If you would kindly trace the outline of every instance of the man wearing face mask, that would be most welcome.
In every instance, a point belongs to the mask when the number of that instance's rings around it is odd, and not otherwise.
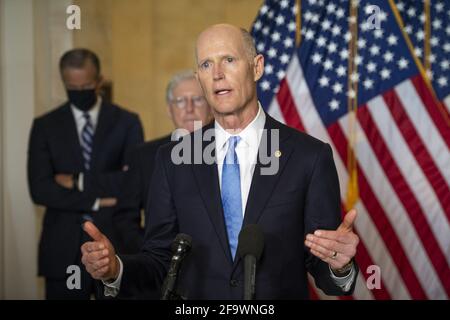
[[[92,293],[97,295],[95,283],[81,264],[79,246],[90,239],[84,235],[81,226],[84,221],[90,220],[102,225],[120,249],[125,246],[116,234],[112,218],[120,192],[128,162],[129,149],[143,141],[143,129],[138,116],[117,106],[104,102],[99,94],[102,81],[99,58],[92,51],[85,49],[74,49],[65,53],[60,60],[60,72],[67,92],[68,102],[48,113],[35,119],[31,129],[28,154],[28,177],[31,196],[35,203],[47,207],[39,247],[39,275],[46,278],[46,299],[89,299]],[[67,271],[70,265],[79,265],[81,272],[80,286],[68,288],[67,278],[72,274]]]

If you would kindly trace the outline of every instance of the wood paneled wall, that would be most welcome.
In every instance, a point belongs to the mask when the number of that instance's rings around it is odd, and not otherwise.
[[[194,67],[194,46],[197,35],[205,28],[210,25],[223,22],[231,23],[249,29],[263,0],[92,0],[77,0],[73,2],[81,7],[82,29],[74,32],[74,47],[87,47],[98,53],[101,58],[105,78],[113,82],[113,101],[140,114],[148,140],[166,134],[174,128],[167,115],[164,94],[166,85],[172,74],[180,70]]]

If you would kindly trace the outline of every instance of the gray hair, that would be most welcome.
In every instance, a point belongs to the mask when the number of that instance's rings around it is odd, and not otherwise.
[[[167,103],[171,103],[170,102],[173,98],[173,91],[177,85],[184,81],[193,79],[196,80],[195,74],[193,70],[186,70],[179,72],[174,75],[173,76],[169,82],[166,88],[166,99]]]
[[[252,36],[246,29],[242,28],[240,28],[244,44],[244,48],[246,51],[249,61],[250,62],[252,63],[253,62],[253,58],[257,56],[257,51],[255,45],[254,40]]]

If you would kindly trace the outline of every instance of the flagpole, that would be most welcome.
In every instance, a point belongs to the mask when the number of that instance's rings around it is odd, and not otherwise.
[[[429,0],[425,0],[424,3],[424,11],[425,15],[424,32],[425,36],[424,37],[424,64],[427,75],[431,82],[431,71],[430,56],[431,52],[430,43],[431,24],[430,17],[431,19],[430,10],[430,2]]]
[[[443,117],[448,127],[450,127],[450,119],[447,114],[441,102],[437,97],[431,82],[426,73],[423,65],[421,61],[417,57],[415,53],[413,45],[409,37],[406,33],[404,29],[404,24],[402,19],[399,13],[393,0],[388,0],[392,11],[393,12],[402,35],[409,49],[413,59],[425,83],[429,89],[434,100],[437,106],[439,111]]]
[[[296,0],[296,5],[297,9],[296,14],[296,45],[297,49],[300,45],[301,41],[301,0]]]
[[[346,202],[346,209],[347,211],[353,208],[359,197],[357,168],[355,150],[354,151],[356,140],[356,115],[358,104],[358,83],[356,59],[357,53],[358,21],[358,1],[350,0],[350,9],[349,29],[351,37],[349,41],[348,78],[348,100],[349,122],[349,139],[347,151],[347,167],[349,174],[349,179],[347,187]]]

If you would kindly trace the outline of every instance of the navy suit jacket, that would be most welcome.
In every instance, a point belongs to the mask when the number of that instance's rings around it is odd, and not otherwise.
[[[124,179],[124,186],[120,201],[119,209],[114,214],[114,222],[117,226],[121,226],[121,233],[126,239],[127,252],[131,253],[139,251],[143,244],[144,230],[142,226],[141,210],[144,209],[148,199],[149,186],[154,169],[156,156],[159,147],[170,142],[172,136],[168,135],[139,145],[129,152],[129,168]]]
[[[91,171],[84,173],[84,191],[70,190],[59,186],[54,180],[55,174],[62,173],[76,174],[84,171],[83,160],[75,120],[69,102],[34,120],[30,135],[28,155],[28,176],[30,193],[35,203],[46,207],[41,237],[39,245],[39,275],[56,278],[65,278],[67,266],[76,263],[79,257],[81,244],[86,238],[81,227],[83,213],[91,213],[97,226],[103,231],[120,250],[123,246],[118,236],[119,230],[113,223],[112,215],[115,208],[101,209],[97,212],[91,212],[96,198],[105,197],[119,197],[124,174],[122,169],[127,163],[127,153],[131,147],[143,141],[143,130],[138,116],[119,107],[102,102],[94,136],[93,151],[91,158]]]
[[[266,114],[265,128],[269,133],[266,137],[270,142],[270,132],[274,129],[279,131],[279,171],[273,175],[261,175],[263,164],[259,156],[255,169],[245,210],[243,225],[258,224],[264,234],[265,248],[257,267],[255,299],[308,299],[307,271],[313,275],[316,285],[329,295],[341,295],[345,293],[332,281],[328,265],[312,255],[304,245],[305,235],[319,229],[335,230],[340,223],[340,194],[337,174],[330,146],[312,137],[283,125]],[[180,293],[189,299],[243,299],[244,262],[238,257],[233,261],[229,248],[221,201],[217,164],[174,164],[171,160],[171,153],[176,143],[171,143],[160,148],[157,156],[155,169],[150,188],[151,197],[147,208],[149,219],[142,251],[139,255],[121,256],[124,266],[120,292],[125,297],[161,284],[165,276],[171,256],[170,245],[179,232],[191,235],[193,240],[191,253],[184,261],[179,275],[178,288]],[[274,152],[269,150],[268,155],[274,157]],[[201,130],[212,129],[212,124]],[[203,142],[204,150],[209,142]]]

